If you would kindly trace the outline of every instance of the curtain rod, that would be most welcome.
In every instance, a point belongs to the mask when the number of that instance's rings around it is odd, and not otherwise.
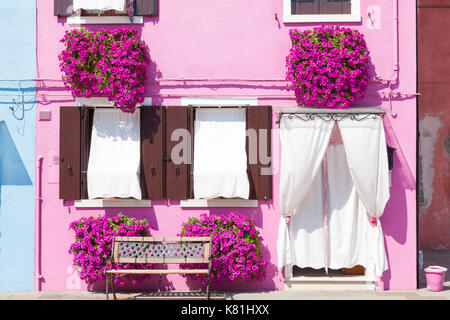
[[[370,117],[374,118],[379,117],[384,118],[387,112],[382,110],[378,111],[356,112],[329,112],[325,111],[321,112],[278,112],[279,116],[276,122],[279,125],[283,116],[288,116],[288,119],[297,118],[304,121],[311,121],[316,119],[316,117],[321,119],[325,121],[339,121],[348,118],[352,120],[359,121],[363,120]]]

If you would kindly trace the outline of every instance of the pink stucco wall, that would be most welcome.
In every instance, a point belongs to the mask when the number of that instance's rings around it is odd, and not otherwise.
[[[187,1],[165,0],[160,2],[159,17],[145,19],[143,25],[138,26],[150,49],[152,63],[148,72],[157,81],[148,81],[147,90],[155,105],[180,105],[180,96],[238,97],[243,96],[258,97],[258,104],[277,106],[294,106],[293,93],[284,91],[285,58],[291,46],[288,31],[294,27],[312,27],[312,24],[286,24],[282,22],[283,0],[244,1],[234,0],[220,2],[205,0]],[[52,110],[52,120],[37,122],[36,153],[43,156],[42,211],[42,242],[41,251],[43,290],[84,290],[87,286],[78,279],[71,268],[73,258],[67,253],[74,236],[68,228],[71,221],[90,215],[111,215],[121,212],[131,216],[148,219],[157,230],[153,235],[176,235],[187,218],[202,213],[219,214],[234,211],[254,217],[264,239],[265,255],[269,263],[265,281],[252,284],[236,283],[221,287],[228,290],[239,289],[247,290],[284,289],[282,276],[276,269],[277,253],[276,249],[279,215],[278,193],[279,187],[279,135],[275,129],[273,136],[275,174],[273,178],[273,201],[263,202],[256,209],[182,209],[176,201],[154,201],[151,209],[77,209],[58,200],[58,167],[52,164],[53,156],[58,154],[59,142],[59,109],[61,105],[74,105],[74,101],[60,81],[47,80],[40,88],[38,110]],[[395,98],[392,103],[394,114],[386,117],[388,141],[397,149],[391,197],[382,219],[390,268],[382,279],[385,289],[416,289],[416,197],[415,187],[416,131],[416,100],[412,98]],[[361,0],[362,23],[342,24],[356,28],[364,34],[371,53],[372,73],[383,78],[391,77],[393,70],[393,8],[391,0],[375,1]],[[38,0],[38,76],[43,79],[61,79],[56,56],[62,49],[61,39],[68,26],[65,19],[57,19],[53,14],[53,1]],[[399,47],[400,79],[395,89],[405,93],[414,93],[416,89],[415,0],[401,0],[399,6]],[[388,109],[390,103],[377,92],[387,87],[372,83],[361,106],[383,106]],[[367,9],[370,4],[380,6],[380,29],[367,28]],[[186,280],[175,275],[168,278],[177,289],[186,289]],[[183,83],[179,79],[203,80]],[[152,287],[157,285],[157,278],[151,280]],[[229,79],[234,81],[216,81],[219,79]]]

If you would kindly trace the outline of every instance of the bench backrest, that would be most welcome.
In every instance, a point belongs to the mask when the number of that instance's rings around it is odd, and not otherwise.
[[[117,263],[162,263],[166,264],[175,263],[208,263],[211,258],[211,237],[128,237],[114,237],[112,251],[112,260]]]

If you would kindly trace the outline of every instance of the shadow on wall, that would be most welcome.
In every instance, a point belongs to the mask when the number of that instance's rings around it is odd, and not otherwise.
[[[408,225],[406,190],[416,190],[416,181],[406,156],[398,140],[393,127],[388,116],[384,118],[384,122],[387,144],[392,147],[396,148],[394,155],[394,167],[392,173],[392,184],[390,198],[386,205],[385,213],[381,219],[386,242],[386,237],[390,237],[398,244],[402,245],[406,244],[407,239]],[[384,273],[383,279],[384,290],[389,290],[392,276],[391,268]],[[390,257],[392,253],[389,252],[389,247],[386,246],[386,252],[388,259],[388,263],[390,263]],[[415,260],[410,263],[415,266]],[[400,272],[398,269],[394,272]]]
[[[23,162],[12,138],[5,122],[0,120],[0,187],[4,185],[17,185],[21,186],[28,185],[32,185],[32,182],[25,167]]]
[[[26,169],[5,122],[0,120],[0,215],[1,213],[1,192],[2,186],[8,185],[21,186],[28,186],[33,184]]]

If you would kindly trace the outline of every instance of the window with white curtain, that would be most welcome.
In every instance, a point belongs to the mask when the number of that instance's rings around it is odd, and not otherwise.
[[[287,23],[304,22],[361,22],[360,5],[360,0],[284,0],[283,17],[283,22]]]
[[[88,193],[89,199],[102,198],[129,198],[142,199],[140,184],[140,111],[138,108],[133,114],[129,113],[125,113],[120,110],[111,108],[96,108],[94,112],[91,141],[87,173]]]
[[[219,109],[209,108],[198,108],[196,114],[194,129],[194,195],[195,199],[227,198],[238,198],[249,199],[249,182],[247,172],[246,135],[246,113],[244,108],[240,109],[236,108],[223,108]]]

